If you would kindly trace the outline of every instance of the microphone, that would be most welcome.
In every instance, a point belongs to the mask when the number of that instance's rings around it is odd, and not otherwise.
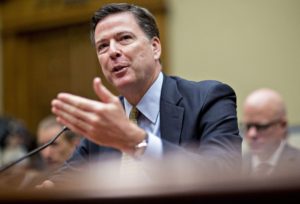
[[[20,162],[25,159],[35,154],[44,149],[55,142],[56,139],[64,132],[68,130],[69,130],[69,128],[65,126],[64,126],[60,132],[56,135],[47,143],[33,150],[22,157],[4,166],[0,168],[0,174],[6,170]]]

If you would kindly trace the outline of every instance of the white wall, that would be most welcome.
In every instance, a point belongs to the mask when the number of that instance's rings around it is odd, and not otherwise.
[[[186,0],[182,1],[174,0],[169,0],[170,17],[169,18],[169,55],[171,58],[170,69],[172,74],[178,75],[192,80],[215,79],[230,84],[236,91],[238,98],[238,115],[241,119],[241,105],[247,94],[254,89],[261,87],[269,87],[277,90],[282,94],[286,101],[288,107],[289,117],[291,124],[300,124],[300,12],[300,0]]]

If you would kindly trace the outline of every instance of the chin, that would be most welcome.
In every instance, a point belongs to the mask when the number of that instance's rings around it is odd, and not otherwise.
[[[54,169],[59,167],[61,165],[58,163],[52,163],[54,162],[51,163],[47,165],[50,169]]]
[[[255,149],[253,149],[251,150],[252,154],[257,155],[261,155],[262,153],[262,151]]]
[[[262,154],[263,152],[262,148],[258,147],[251,147],[251,152],[254,154]]]
[[[132,84],[135,84],[131,81],[126,79],[122,79],[122,80],[115,81],[113,84],[116,89],[120,91],[122,90],[126,90],[127,88],[131,87]]]

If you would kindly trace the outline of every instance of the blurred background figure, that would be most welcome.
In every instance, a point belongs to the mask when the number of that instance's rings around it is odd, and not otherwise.
[[[1,166],[9,163],[23,156],[24,155],[31,149],[35,146],[33,137],[32,136],[26,128],[24,124],[16,119],[8,117],[1,117],[0,122],[0,131],[1,137],[0,135],[1,162]],[[25,163],[29,164],[29,160],[20,163],[19,165],[25,165]]]
[[[41,155],[44,162],[46,170],[50,171],[55,169],[61,165],[70,157],[73,152],[75,148],[79,143],[80,139],[79,135],[75,134],[76,133],[69,131],[65,131],[53,144],[41,151]],[[62,130],[63,126],[57,122],[55,116],[51,115],[40,121],[37,131],[37,139],[39,146],[40,146],[48,142],[56,135]]]
[[[2,167],[20,158],[36,147],[36,143],[32,134],[28,130],[24,124],[19,120],[14,118],[1,116],[0,121],[0,166]],[[19,185],[26,176],[32,172],[37,170],[41,168],[41,161],[39,155],[36,155],[24,160],[12,167],[8,169],[1,173],[1,184],[7,184],[5,185],[15,186]]]
[[[1,185],[6,186],[8,185],[12,188],[16,188],[21,189],[29,187],[33,187],[44,179],[61,165],[70,157],[75,148],[79,143],[80,137],[76,134],[70,131],[66,131],[52,144],[37,154],[33,155],[1,173]],[[36,140],[28,131],[22,123],[15,119],[4,117],[0,119],[0,142],[1,152],[0,150],[1,165],[5,165],[20,158],[32,150],[48,142],[62,130],[63,126],[57,122],[54,116],[50,115],[41,120],[38,126]]]
[[[249,149],[249,151],[244,154],[243,163],[243,175],[262,176],[283,176],[288,174],[286,173],[296,172],[300,170],[300,151],[287,143],[288,131],[288,123],[286,109],[284,102],[280,94],[273,90],[265,88],[256,90],[249,95],[246,99],[243,106],[243,133]]]

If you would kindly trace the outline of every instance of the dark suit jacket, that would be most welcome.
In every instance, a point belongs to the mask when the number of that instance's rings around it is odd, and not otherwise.
[[[270,176],[283,176],[287,175],[291,176],[293,174],[298,174],[299,171],[300,173],[300,150],[293,147],[287,144],[286,144],[280,156],[277,164],[272,171]],[[247,152],[243,157],[243,174],[244,176],[248,176],[252,174],[251,169],[252,164],[251,163],[251,156],[250,152]]]
[[[236,97],[234,91],[228,85],[215,81],[207,81],[195,82],[189,81],[176,77],[171,77],[164,75],[160,104],[160,123],[161,137],[163,144],[164,155],[172,154],[172,152],[180,152],[196,160],[205,160],[206,166],[208,162],[223,171],[227,169],[231,170],[241,163],[241,138],[238,131],[236,109]],[[87,161],[103,159],[106,155],[120,157],[120,152],[111,148],[100,146],[91,142],[84,138],[80,145],[75,151],[72,157],[66,163],[64,169],[73,168],[77,165]]]

